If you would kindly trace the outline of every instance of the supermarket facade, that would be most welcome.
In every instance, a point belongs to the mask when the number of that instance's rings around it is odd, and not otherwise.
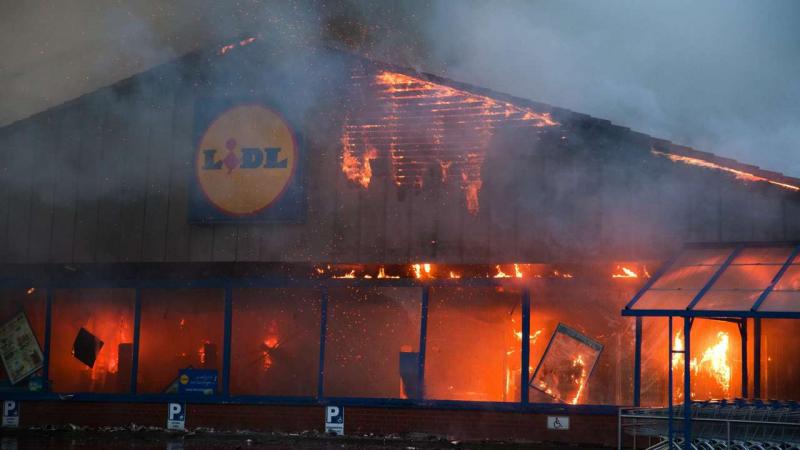
[[[323,48],[288,51],[246,40],[213,51],[192,54],[0,129],[0,145],[6,150],[0,180],[0,319],[7,324],[22,313],[36,339],[26,347],[3,343],[4,398],[21,402],[21,426],[51,424],[163,426],[169,401],[188,404],[187,427],[298,431],[323,428],[324,405],[346,408],[346,434],[423,432],[466,438],[509,438],[613,443],[618,405],[663,405],[667,398],[666,318],[623,317],[622,310],[689,242],[703,242],[683,275],[701,277],[746,255],[743,266],[775,266],[773,272],[742,269],[770,282],[781,269],[787,296],[800,288],[791,267],[800,233],[800,180],[670,143],[592,117]],[[742,322],[698,320],[692,334],[701,374],[707,349],[722,350],[722,359],[697,378],[697,395],[713,397],[753,396],[756,386],[761,397],[796,398],[794,325],[780,319],[759,321],[759,370],[754,374],[753,316]],[[570,416],[570,431],[548,431],[546,417]],[[679,283],[663,296],[695,288]],[[719,247],[733,250],[719,259]]]

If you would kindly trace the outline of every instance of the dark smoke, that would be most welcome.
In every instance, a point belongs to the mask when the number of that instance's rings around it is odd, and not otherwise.
[[[715,0],[700,3],[685,1],[636,2],[619,0],[599,2],[557,1],[522,2],[438,1],[379,2],[373,1],[323,2],[319,1],[223,2],[182,0],[173,2],[146,1],[128,5],[96,5],[78,1],[48,2],[4,2],[0,8],[0,38],[4,44],[0,52],[0,124],[9,123],[193,50],[206,48],[254,32],[276,42],[331,43],[382,59],[605,118],[640,131],[800,177],[800,152],[794,150],[800,134],[800,32],[795,24],[800,16],[800,4],[792,1],[752,2]]]

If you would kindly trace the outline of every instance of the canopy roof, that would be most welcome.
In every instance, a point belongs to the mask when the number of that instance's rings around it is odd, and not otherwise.
[[[700,244],[688,245],[638,292],[622,311],[624,316],[739,317],[800,318],[800,246],[796,243],[736,243],[732,244]]]

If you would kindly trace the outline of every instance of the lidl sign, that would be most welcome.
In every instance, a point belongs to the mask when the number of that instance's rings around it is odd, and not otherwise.
[[[196,116],[196,145],[193,164],[195,171],[191,200],[190,220],[202,222],[275,221],[300,221],[303,217],[304,197],[301,170],[302,162],[297,137],[287,121],[272,109],[262,104],[252,103],[233,104],[229,102],[219,101],[215,102],[205,102],[198,108]]]

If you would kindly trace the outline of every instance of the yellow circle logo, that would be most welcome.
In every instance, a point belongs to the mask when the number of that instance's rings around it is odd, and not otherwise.
[[[200,142],[196,158],[197,177],[200,188],[210,203],[226,214],[244,216],[260,212],[277,200],[290,184],[297,162],[297,148],[293,133],[285,121],[276,113],[260,105],[240,105],[227,110],[215,119],[205,132]]]
[[[184,385],[188,384],[189,380],[189,379],[188,375],[184,374],[180,376],[180,383]]]

